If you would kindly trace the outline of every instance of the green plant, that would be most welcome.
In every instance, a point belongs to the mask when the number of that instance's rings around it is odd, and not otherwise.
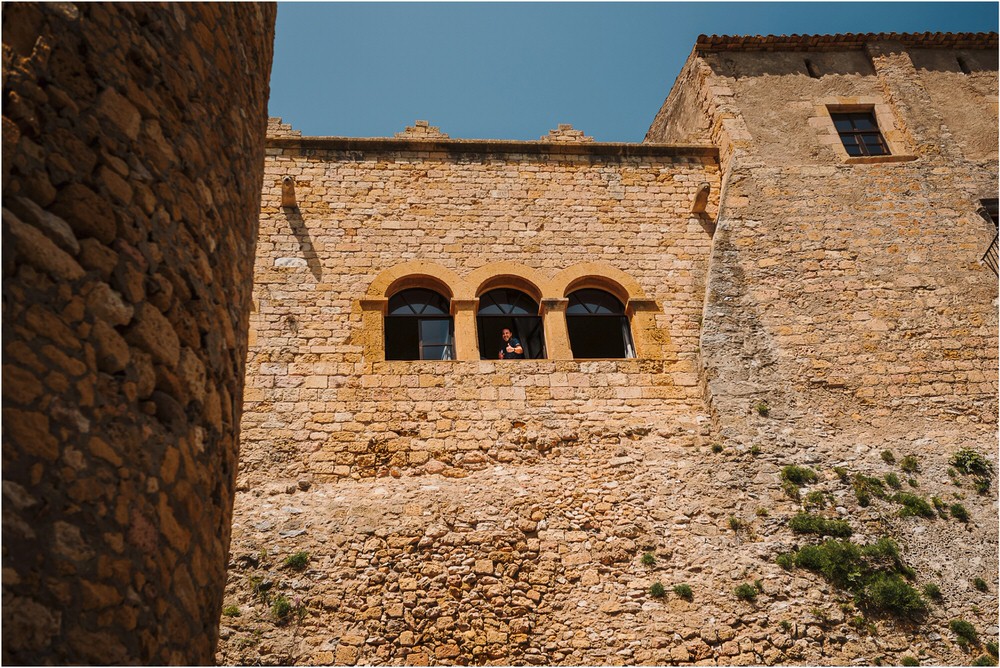
[[[905,472],[910,473],[915,473],[920,472],[920,467],[918,458],[913,455],[905,455],[900,462],[899,467]]]
[[[964,523],[968,522],[970,518],[968,510],[961,503],[955,503],[950,506],[949,511],[954,518]]]
[[[942,600],[942,593],[939,586],[934,583],[926,583],[922,589],[924,595],[933,600],[938,601]]]
[[[815,490],[806,494],[804,503],[808,507],[812,507],[820,509],[824,508],[826,505],[826,496],[824,492],[817,490]]]
[[[994,657],[984,654],[976,658],[971,664],[973,666],[996,666],[998,661]]]
[[[935,518],[935,512],[931,505],[923,497],[906,492],[899,492],[892,497],[892,500],[903,506],[899,513],[901,517],[916,516],[920,516],[928,518]]]
[[[798,501],[800,498],[800,490],[799,486],[787,480],[783,480],[781,486],[781,488],[786,495],[791,499]]]
[[[760,454],[761,453],[761,449],[759,445],[755,444],[754,445],[753,444],[749,450],[749,451],[752,456],[756,456]]]
[[[301,551],[288,556],[283,562],[283,566],[299,571],[304,570],[309,561],[309,552]]]
[[[919,482],[914,478],[911,477],[907,479],[907,483],[910,487],[914,488],[918,488],[919,486]]]
[[[730,515],[728,518],[728,525],[731,530],[735,533],[737,533],[743,529],[744,527],[743,521],[738,518],[734,516]]]
[[[830,620],[828,613],[824,610],[818,607],[810,608],[810,613],[815,617],[823,624],[828,624]]]
[[[780,477],[784,481],[786,481],[798,486],[806,485],[816,482],[818,478],[816,472],[809,468],[795,465],[787,465],[781,469]]]
[[[650,567],[656,564],[656,560],[655,555],[651,552],[647,552],[642,555],[641,559],[641,563],[645,566]]]
[[[762,580],[758,579],[755,579],[753,583],[754,588],[760,593],[764,593],[764,588]]]
[[[843,483],[848,483],[850,480],[850,475],[847,469],[843,467],[834,467],[833,469],[839,479]]]
[[[946,503],[937,496],[932,496],[931,501],[938,514],[942,518],[946,518],[948,515],[948,508]]]
[[[994,657],[998,657],[998,643],[995,641],[990,641],[986,643],[985,647],[988,653]]]
[[[280,622],[285,621],[292,611],[292,603],[283,595],[278,595],[273,601],[271,607],[271,614]]]
[[[872,497],[884,499],[886,495],[883,483],[880,479],[859,473],[856,473],[852,480],[852,484],[857,500],[862,507],[867,507],[871,502]]]
[[[689,585],[685,584],[679,584],[673,586],[673,591],[678,597],[687,601],[691,601],[693,598],[693,594],[692,589]]]
[[[665,589],[661,582],[656,582],[651,585],[649,592],[651,597],[657,598],[661,598],[666,595]]]
[[[988,493],[990,489],[991,485],[991,481],[986,478],[977,478],[974,482],[974,486],[978,494],[984,495]]]
[[[758,593],[756,588],[749,584],[744,583],[739,585],[734,589],[734,593],[737,599],[752,602],[756,600]]]
[[[916,617],[926,612],[926,604],[918,592],[897,575],[893,574],[876,574],[869,583],[863,595],[866,600],[866,604],[873,609],[891,611],[903,617]]]
[[[913,570],[903,562],[895,543],[886,537],[873,543],[866,545],[859,545],[847,540],[830,539],[819,545],[804,546],[794,553],[794,565],[819,573],[837,587],[853,593],[855,605],[873,612],[894,615],[898,617],[915,619],[926,613],[926,605],[919,593],[902,579],[914,577]]]
[[[270,590],[273,586],[273,582],[269,580],[265,580],[259,576],[251,576],[250,581],[252,592],[263,604],[268,605],[270,602]]]
[[[909,655],[901,657],[900,664],[903,666],[919,666],[920,664],[918,659]]]
[[[880,455],[882,460],[886,463],[891,465],[895,463],[895,457],[891,450],[883,450]]]
[[[711,451],[716,454],[720,453],[722,452],[724,448],[722,444],[718,443],[712,443],[710,447]]]
[[[769,516],[769,511],[763,507],[759,507],[755,509],[755,513],[758,517],[765,518]]]
[[[983,592],[988,592],[988,586],[985,580],[980,577],[976,577],[973,581],[973,585],[978,591]]]
[[[783,632],[788,633],[792,627],[791,623],[786,620],[782,620],[779,625]]]
[[[224,616],[231,617],[239,617],[241,614],[240,608],[235,605],[228,605],[223,608],[222,613]]]
[[[793,532],[803,534],[808,533],[822,536],[849,537],[852,533],[849,523],[843,520],[830,520],[823,517],[806,512],[802,512],[789,519],[789,526]]]
[[[785,570],[791,570],[795,564],[795,552],[779,553],[775,558],[775,563]]]
[[[885,475],[884,479],[887,485],[892,488],[897,490],[901,488],[901,483],[898,477],[895,473],[890,472]]]
[[[770,409],[769,405],[763,399],[756,404],[755,408],[758,414],[763,417],[767,417],[769,415]]]
[[[974,644],[978,644],[978,635],[973,625],[965,620],[954,619],[949,622],[949,629],[959,637],[964,639],[970,643]]]
[[[960,472],[966,475],[972,475],[989,479],[992,478],[994,472],[992,463],[985,457],[976,451],[970,448],[963,448],[955,453],[949,463]]]

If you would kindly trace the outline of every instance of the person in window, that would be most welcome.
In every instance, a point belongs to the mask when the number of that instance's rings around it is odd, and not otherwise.
[[[504,342],[499,352],[499,359],[524,359],[524,353],[523,348],[519,340],[513,336],[510,328],[503,328],[502,333],[502,337]]]

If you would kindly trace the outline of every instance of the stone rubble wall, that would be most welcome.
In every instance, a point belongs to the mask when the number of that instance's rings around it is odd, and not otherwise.
[[[701,396],[697,376],[697,341],[709,237],[689,207],[699,183],[716,183],[715,160],[701,157],[634,157],[501,153],[490,155],[404,150],[334,151],[275,146],[268,148],[243,430],[243,454],[249,470],[258,461],[289,458],[283,472],[330,478],[428,472],[455,475],[514,457],[535,456],[561,444],[583,439],[592,428],[668,425],[698,439]],[[605,266],[628,275],[657,310],[633,321],[633,332],[647,339],[639,359],[584,362],[569,360],[380,362],[381,315],[367,319],[361,305],[376,278],[397,266],[415,259],[436,264],[460,279],[488,274],[498,260],[537,273],[539,284],[580,262]],[[295,180],[296,209],[280,207],[281,183],[287,176]],[[510,440],[517,423],[534,433],[527,449]],[[255,478],[267,478],[267,466]]]
[[[214,656],[229,544],[264,138],[275,7],[267,4],[11,3],[3,11],[3,662],[17,664],[205,664]]]

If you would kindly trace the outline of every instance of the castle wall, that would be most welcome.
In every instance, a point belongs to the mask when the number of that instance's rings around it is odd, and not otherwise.
[[[289,475],[297,468],[321,477],[368,476],[430,471],[456,475],[500,461],[533,456],[600,430],[627,424],[680,424],[693,435],[701,398],[697,382],[697,342],[709,238],[698,214],[689,213],[695,192],[702,183],[717,184],[715,157],[710,149],[651,149],[634,153],[584,144],[493,142],[474,147],[455,141],[288,139],[271,139],[266,169],[243,436],[248,463],[290,453]],[[451,361],[384,361],[382,320],[386,296],[426,279],[453,300],[458,360]],[[523,287],[543,305],[549,360],[496,361],[493,348],[482,361],[476,346],[475,302],[482,291],[499,286]],[[629,309],[637,359],[574,361],[565,340],[564,313],[567,291],[585,284],[616,290]],[[287,176],[295,180],[296,207],[281,208],[281,183]],[[525,448],[511,429],[537,432]]]
[[[239,664],[825,665],[972,662],[983,649],[958,641],[948,622],[967,619],[986,641],[996,639],[997,543],[995,480],[977,485],[950,467],[960,447],[995,461],[995,282],[976,261],[990,239],[973,206],[995,188],[996,164],[974,114],[932,103],[959,73],[945,68],[943,54],[959,44],[971,67],[975,43],[996,36],[915,36],[903,48],[864,36],[702,38],[647,136],[652,142],[712,142],[719,155],[678,147],[593,144],[567,127],[550,133],[550,142],[452,141],[423,123],[392,139],[304,138],[275,121],[270,130],[237,508],[219,660]],[[805,511],[844,522],[857,544],[893,539],[915,588],[939,588],[921,619],[897,618],[805,569],[779,566],[777,556],[826,538],[794,532],[791,519]],[[430,285],[450,296],[456,331],[456,361],[384,362],[383,312],[396,289]],[[571,360],[560,301],[581,278],[620,292],[629,305],[639,358],[634,360]],[[500,285],[536,292],[544,312],[550,359],[507,362],[477,359],[475,309],[481,291]],[[894,150],[890,158],[848,160],[831,125],[829,106],[872,108]],[[961,104],[989,103],[996,72],[973,70]],[[885,482],[886,494],[864,500],[853,488],[857,473]],[[810,466],[817,478],[800,489],[782,479],[788,465]],[[902,511],[903,490],[938,510],[916,517]],[[702,181],[711,187],[705,213],[690,213]],[[913,44],[936,45],[931,56],[905,53]]]
[[[3,10],[3,661],[8,664],[205,664],[213,660],[229,544],[247,332],[275,8],[271,4],[13,3]]]
[[[711,401],[735,421],[762,400],[790,415],[852,421],[860,414],[884,427],[910,414],[959,423],[996,423],[996,279],[979,261],[996,230],[976,212],[981,198],[996,197],[997,175],[995,131],[997,83],[995,51],[965,45],[957,49],[912,49],[899,43],[874,41],[847,49],[728,50],[713,47],[696,54],[679,86],[698,89],[707,115],[724,116],[730,132],[719,152],[728,157],[712,262],[702,348]],[[848,158],[830,120],[828,108],[872,108],[894,155],[890,158]],[[655,121],[648,140],[680,140]],[[971,73],[962,74],[956,56],[963,57]]]

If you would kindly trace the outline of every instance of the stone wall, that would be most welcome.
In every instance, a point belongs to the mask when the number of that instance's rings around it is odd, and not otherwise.
[[[275,11],[273,5],[17,3],[3,6],[3,655],[4,663],[195,664],[211,662],[215,645],[229,542],[245,354]]]
[[[695,439],[702,400],[697,381],[697,341],[710,236],[690,206],[701,183],[717,184],[717,168],[711,148],[599,146],[562,128],[561,133],[577,142],[477,142],[446,140],[439,131],[430,139],[356,140],[273,138],[268,146],[243,433],[248,468],[283,451],[303,475],[359,477],[429,471],[454,475],[515,457],[532,456],[614,425],[676,424]],[[431,279],[453,302],[458,360],[408,362],[384,361],[382,316],[387,298],[404,283]],[[476,298],[488,288],[520,285],[543,304],[549,359],[506,362],[478,358],[475,320]],[[570,286],[600,285],[617,292],[629,308],[638,359],[575,362],[567,346],[563,311]],[[518,423],[535,433],[528,448],[510,441]],[[295,207],[281,207],[282,182],[294,179]],[[429,126],[419,121],[409,134],[426,137]]]
[[[667,127],[665,119],[676,117],[678,96],[699,100],[708,119],[721,117],[728,130],[715,133],[723,156],[734,156],[727,164],[712,264],[727,270],[711,273],[702,348],[712,402],[736,418],[763,399],[778,411],[833,421],[862,419],[882,428],[906,414],[958,423],[996,423],[996,279],[979,261],[996,230],[976,212],[981,198],[995,197],[997,189],[996,132],[982,130],[996,124],[997,62],[987,35],[978,46],[971,37],[954,48],[914,48],[892,41],[863,41],[814,49],[740,50],[700,45],[646,138],[658,141],[686,141],[684,126]],[[826,109],[844,107],[874,109],[893,154],[891,158],[847,158]],[[957,58],[971,70],[963,74]]]
[[[650,130],[651,140],[715,143],[722,167],[683,160],[659,146],[598,145],[566,127],[549,134],[550,143],[449,140],[440,129],[420,122],[390,140],[300,138],[276,121],[265,185],[248,397],[220,661],[239,664],[898,665],[907,655],[925,664],[967,665],[987,650],[960,640],[948,627],[953,618],[973,623],[983,642],[997,639],[997,511],[994,478],[982,493],[950,463],[958,450],[969,447],[995,462],[995,293],[995,284],[975,261],[989,240],[971,205],[996,185],[989,139],[975,139],[982,121],[960,108],[927,111],[943,89],[962,84],[963,106],[995,95],[996,77],[973,52],[974,39],[914,36],[906,44],[937,44],[916,77],[895,47],[866,46],[865,36],[704,38]],[[610,276],[632,302],[639,360],[573,361],[556,336],[548,360],[498,363],[458,340],[455,361],[387,362],[381,358],[382,310],[391,291],[412,284],[431,284],[452,296],[457,334],[474,333],[474,299],[498,277],[542,295],[548,335],[559,326],[558,301],[578,276]],[[857,544],[895,540],[914,587],[941,590],[917,622],[880,611],[804,568],[781,568],[775,558],[824,537],[793,532],[790,520],[805,511],[845,523]],[[871,106],[901,158],[850,162],[823,116],[828,104]],[[929,515],[906,515],[890,482],[935,508]],[[971,81],[940,69],[944,52],[962,48]],[[813,468],[816,481],[792,490],[781,475],[790,464]],[[853,487],[859,473],[877,480],[887,493],[863,502]],[[702,178],[711,185],[705,216],[689,214]],[[956,147],[921,139],[946,128]],[[816,78],[794,50],[805,41]]]

